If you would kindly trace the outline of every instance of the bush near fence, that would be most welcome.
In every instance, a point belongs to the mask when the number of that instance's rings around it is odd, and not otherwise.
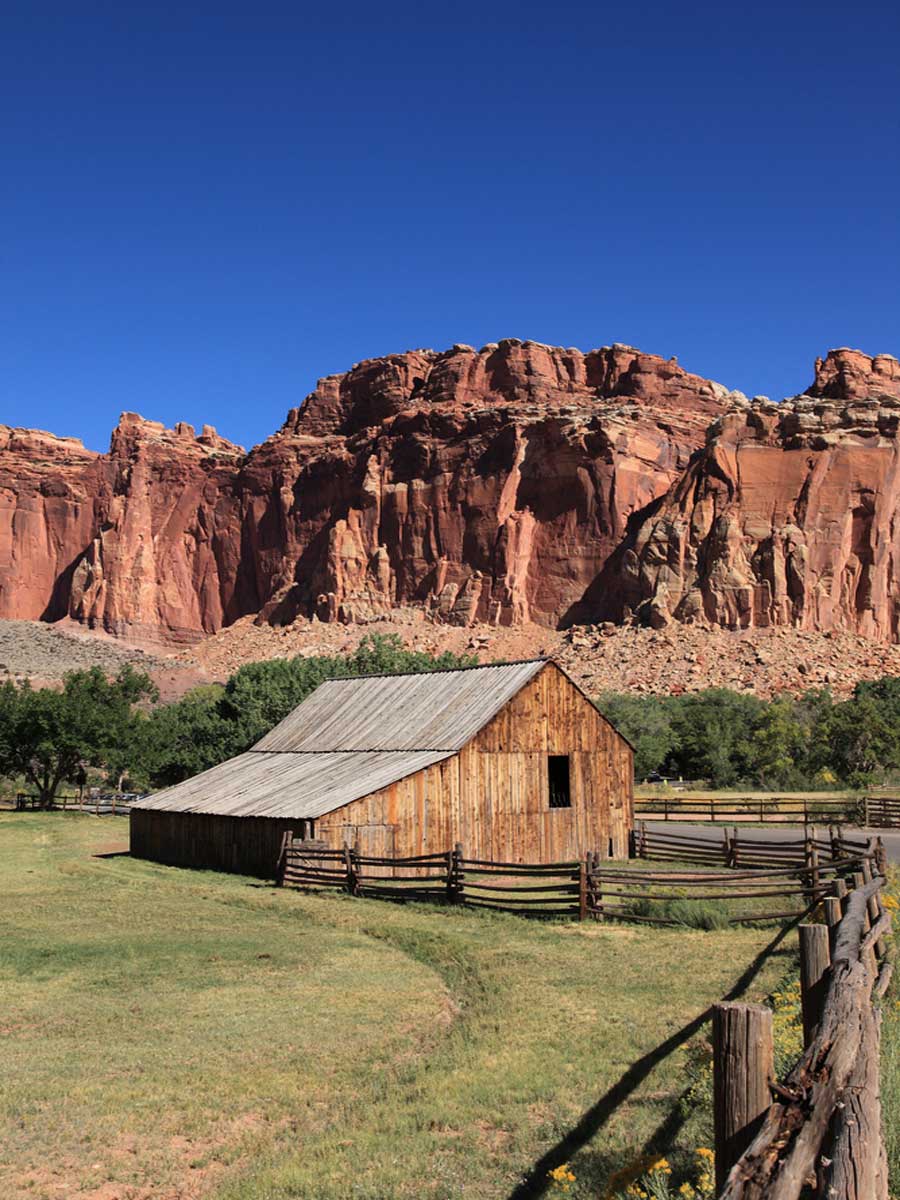
[[[298,840],[286,833],[276,873],[279,884],[310,889],[335,889],[352,895],[379,899],[429,901],[532,916],[578,919],[620,919],[650,924],[718,927],[722,924],[797,918],[825,895],[834,882],[882,853],[875,842],[806,839],[797,845],[755,842],[746,859],[728,838],[721,847],[683,836],[671,857],[686,864],[682,871],[638,870],[591,853],[581,860],[533,865],[466,858],[461,844],[446,852],[414,857],[377,857],[363,855],[347,844],[340,851],[316,842]],[[717,872],[707,869],[718,865],[727,868]],[[705,870],[691,869],[698,862]]]

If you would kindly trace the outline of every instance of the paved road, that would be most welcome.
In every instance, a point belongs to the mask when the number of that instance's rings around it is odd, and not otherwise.
[[[648,830],[675,833],[682,832],[721,843],[723,827],[728,827],[726,822],[717,825],[695,824],[679,821],[658,822],[646,821]],[[790,841],[802,837],[802,826],[790,826],[774,825],[763,827],[738,825],[739,836],[746,839],[776,841]],[[865,829],[844,825],[841,829],[847,837],[854,838],[881,837],[890,862],[900,862],[900,830],[874,829]],[[827,836],[827,825],[816,827]]]

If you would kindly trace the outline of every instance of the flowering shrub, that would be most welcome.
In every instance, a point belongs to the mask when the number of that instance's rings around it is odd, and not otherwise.
[[[555,1192],[568,1192],[570,1189],[570,1184],[576,1181],[576,1177],[570,1168],[568,1163],[563,1163],[558,1167],[548,1172],[548,1176],[551,1181],[551,1189]]]
[[[639,1160],[611,1176],[604,1200],[696,1200],[712,1200],[715,1194],[714,1151],[702,1146],[695,1153],[696,1162],[691,1179],[685,1179],[676,1187],[673,1178],[673,1169],[665,1157],[656,1156]]]

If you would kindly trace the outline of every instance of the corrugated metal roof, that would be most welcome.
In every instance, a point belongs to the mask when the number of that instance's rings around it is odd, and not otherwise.
[[[226,815],[283,818],[316,818],[453,755],[447,752],[413,753],[408,752],[268,753],[251,750],[179,784],[132,804],[133,808]]]
[[[256,744],[256,751],[330,752],[339,751],[458,751],[547,663],[542,659],[518,663],[491,665],[410,675],[381,675],[325,681],[287,717]]]

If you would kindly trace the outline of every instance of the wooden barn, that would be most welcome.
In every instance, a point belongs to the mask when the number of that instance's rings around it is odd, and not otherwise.
[[[590,849],[605,858],[627,856],[633,809],[633,750],[559,666],[547,659],[418,674],[369,676],[326,681],[248,752],[132,805],[131,853],[172,865],[212,868],[269,877],[274,874],[284,831],[324,840],[333,847],[358,843],[363,854],[409,856],[448,850],[459,841],[468,856],[507,862],[558,861],[579,858]]]

